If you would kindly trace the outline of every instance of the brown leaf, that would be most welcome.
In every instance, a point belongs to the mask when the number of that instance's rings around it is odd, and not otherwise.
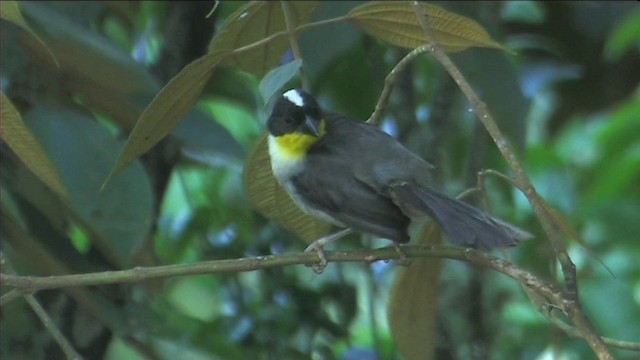
[[[436,331],[437,305],[441,265],[441,259],[412,259],[410,266],[399,269],[393,286],[388,306],[387,314],[391,335],[398,349],[406,360],[426,360],[434,358]],[[442,243],[442,233],[437,225],[431,224],[420,238],[418,243],[437,244]]]
[[[188,112],[198,99],[201,92],[219,63],[225,57],[224,52],[206,55],[188,65],[161,90],[143,112],[126,142],[121,152],[117,162],[105,183],[113,176],[139,156],[147,151],[171,132],[183,117]]]
[[[268,148],[267,134],[265,133],[261,137],[256,145],[245,161],[243,177],[245,190],[252,205],[264,216],[269,219],[277,222],[297,236],[309,243],[326,234],[330,231],[332,225],[320,221],[302,212],[293,202],[288,195],[277,182],[272,173]]]
[[[20,27],[26,31],[38,41],[40,45],[44,47],[57,65],[57,59],[44,41],[40,38],[36,32],[32,30],[25,20],[20,11],[19,5],[19,1],[2,1],[0,7],[0,19],[2,19],[11,22]]]
[[[242,48],[263,40],[279,32],[286,31],[286,24],[281,2],[277,1],[252,1],[241,7],[234,13],[228,17],[224,25],[211,42],[209,48],[209,53],[216,53],[222,51],[233,52],[228,58],[224,60],[224,64],[252,73],[261,78],[279,62],[284,52],[289,46],[289,40],[285,33],[259,45],[240,51]],[[308,22],[313,12],[320,5],[320,1],[288,2],[297,26]]]
[[[412,3],[408,1],[378,1],[366,3],[353,9],[347,14],[347,18],[362,28],[365,32],[374,37],[398,46],[411,49],[427,44],[428,39],[418,20]],[[444,51],[460,51],[470,47],[486,47],[500,49],[506,49],[491,38],[480,24],[473,20],[447,11],[437,6],[426,4],[421,4],[424,14],[433,32],[434,37]]]
[[[0,93],[1,99],[1,114],[2,122],[0,128],[0,136],[28,168],[31,171],[53,191],[64,199],[68,199],[68,194],[56,168],[51,160],[38,141],[23,121],[21,116],[4,93]]]

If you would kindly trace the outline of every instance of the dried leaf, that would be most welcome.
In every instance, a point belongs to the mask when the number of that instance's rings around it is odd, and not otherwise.
[[[277,222],[297,236],[309,243],[326,234],[330,231],[332,225],[320,221],[302,212],[293,202],[288,195],[277,182],[272,173],[269,154],[267,137],[266,132],[260,139],[246,160],[244,166],[243,180],[246,193],[253,206],[265,217]]]
[[[0,19],[2,19],[11,22],[20,27],[26,31],[30,34],[46,49],[53,59],[57,66],[58,63],[57,60],[53,53],[42,39],[38,35],[27,23],[21,14],[18,1],[2,1],[0,7]]]
[[[220,53],[206,55],[188,65],[161,90],[143,112],[126,142],[121,152],[117,162],[105,183],[113,176],[139,156],[147,151],[171,132],[196,102],[202,90],[210,78],[219,62],[224,58],[225,54]]]
[[[0,136],[28,168],[53,191],[64,199],[68,199],[68,194],[66,189],[55,166],[38,141],[23,121],[21,116],[4,93],[0,93],[1,99],[1,114],[2,122],[0,128]]]
[[[433,359],[436,342],[436,329],[437,305],[441,264],[441,259],[413,259],[408,267],[399,268],[392,290],[387,311],[388,321],[392,337],[398,349],[406,360],[424,360]],[[442,233],[437,225],[431,224],[419,239],[418,243],[437,244],[442,243]]]
[[[372,36],[397,46],[413,49],[428,43],[428,39],[418,20],[412,3],[407,1],[380,1],[378,2],[369,2],[355,8],[346,15],[348,19],[358,25],[367,33]],[[447,11],[437,6],[422,3],[422,8],[436,40],[444,51],[460,51],[470,47],[486,47],[500,49],[506,49],[491,38],[480,24],[473,20]]]
[[[226,52],[234,52],[224,61],[224,65],[232,66],[251,73],[261,78],[279,62],[283,54],[289,46],[289,38],[283,34],[261,44],[242,51],[235,51],[244,47],[263,40],[275,34],[286,30],[286,24],[281,2],[271,1],[254,1],[242,6],[234,13],[228,17],[223,27],[210,43],[209,53]],[[302,2],[287,2],[295,19],[297,26],[308,22],[315,9],[320,5],[319,1],[306,1]]]

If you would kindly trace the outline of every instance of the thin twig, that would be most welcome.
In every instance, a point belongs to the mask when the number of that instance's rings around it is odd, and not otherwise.
[[[25,295],[25,299],[34,312],[38,317],[44,326],[69,360],[81,360],[83,358],[74,348],[58,328],[46,311],[38,302],[33,295]]]
[[[377,126],[381,121],[383,112],[387,104],[398,74],[414,59],[418,56],[430,50],[430,46],[422,46],[415,49],[410,52],[398,62],[385,78],[383,90],[375,107],[374,111],[366,122]]]
[[[14,289],[0,297],[0,307],[14,300],[21,298],[27,294],[29,294],[30,293],[19,289]]]
[[[546,317],[550,322],[563,331],[569,336],[575,338],[584,338],[583,334],[577,329],[569,325],[557,317],[552,315],[546,316]],[[608,345],[619,349],[640,352],[640,343],[620,340],[606,337],[601,337],[604,342]]]
[[[281,1],[281,4],[284,16],[287,29],[287,34],[289,38],[289,43],[295,60],[302,60],[302,56],[297,38],[297,20],[294,15],[292,11],[291,6],[288,1]],[[309,85],[304,74],[304,63],[299,69],[301,85],[304,90],[309,91]]]
[[[49,333],[64,353],[67,359],[72,360],[83,360],[82,356],[76,351],[71,343],[60,330],[44,308],[40,304],[36,298],[30,292],[28,293],[20,289],[14,289],[2,298],[6,300],[5,296],[13,293],[16,296],[22,294],[28,304],[40,320],[44,327]],[[13,267],[9,261],[5,259],[3,254],[0,254],[0,260],[2,264],[2,270],[12,274],[15,274]]]
[[[282,36],[286,36],[290,33],[287,31],[279,31],[268,36],[260,40],[250,44],[231,50],[229,54],[238,54],[243,52],[248,51],[268,43]],[[295,29],[296,34],[307,30],[314,27],[321,26],[343,21],[347,19],[346,17],[337,17],[339,18],[334,18],[305,24],[297,27]]]

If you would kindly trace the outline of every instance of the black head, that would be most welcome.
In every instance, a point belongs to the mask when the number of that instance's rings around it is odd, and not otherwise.
[[[318,137],[321,135],[320,128],[320,124],[323,118],[322,111],[317,102],[310,94],[300,89],[293,89],[286,92],[276,101],[271,114],[267,122],[267,127],[271,135],[278,136],[294,133],[306,134]]]

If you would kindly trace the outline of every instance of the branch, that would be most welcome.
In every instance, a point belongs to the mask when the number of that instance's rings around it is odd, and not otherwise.
[[[565,300],[565,306],[561,307],[574,324],[582,333],[586,341],[600,359],[613,359],[606,346],[583,311],[578,294],[576,267],[568,255],[562,241],[553,226],[554,220],[547,211],[543,201],[533,186],[524,169],[518,161],[506,138],[502,134],[487,107],[476,94],[459,70],[444,51],[439,46],[418,1],[413,1],[415,14],[429,41],[432,55],[438,60],[452,77],[473,106],[474,112],[486,129],[513,172],[515,176],[518,187],[527,198],[534,212],[540,221],[543,229],[552,246],[561,266],[566,285]]]
[[[577,329],[567,324],[563,321],[557,317],[550,314],[547,316],[545,316],[548,320],[563,331],[569,336],[575,338],[584,338],[581,332]],[[605,337],[601,337],[604,343],[612,347],[615,347],[619,349],[640,352],[640,343],[620,340]]]
[[[398,62],[385,78],[383,90],[372,114],[366,122],[377,126],[381,120],[383,112],[387,104],[398,74],[416,57],[430,50],[430,46],[422,46],[415,49],[410,52]]]
[[[49,289],[91,286],[119,283],[131,283],[178,276],[244,272],[293,265],[315,265],[318,261],[318,256],[313,252],[295,253],[209,261],[190,264],[181,264],[147,267],[137,267],[126,270],[55,276],[22,276],[0,273],[0,281],[3,287],[11,287],[27,292]],[[546,298],[555,298],[558,290],[526,271],[509,262],[496,258],[477,250],[453,246],[403,245],[402,252],[408,257],[445,258],[469,262],[476,265],[491,268],[515,279],[527,286],[534,286]],[[324,251],[328,262],[370,262],[398,259],[402,256],[392,247],[374,249],[363,249],[351,251]],[[553,304],[561,308],[561,304]]]
[[[286,1],[281,1],[281,4],[284,16],[287,29],[287,34],[289,38],[289,43],[295,60],[302,60],[302,56],[297,38],[297,21],[291,8],[291,4]],[[304,90],[309,91],[309,85],[304,74],[304,61],[303,65],[299,68],[301,85]]]
[[[192,275],[232,273],[254,271],[269,268],[296,265],[315,265],[318,261],[317,254],[310,252],[297,253],[212,261],[189,264],[170,265],[151,267],[138,267],[126,270],[71,275],[51,276],[17,276],[0,272],[0,282],[3,287],[13,287],[12,293],[16,291],[26,293],[47,289],[66,288],[123,283],[132,283],[161,278]],[[377,261],[399,260],[403,255],[409,258],[443,258],[468,262],[474,265],[492,269],[516,280],[523,286],[545,300],[545,308],[554,307],[566,313],[567,306],[573,306],[566,301],[561,290],[554,285],[521,268],[510,262],[492,256],[484,252],[468,248],[438,245],[403,245],[401,255],[395,248],[365,249],[350,251],[324,251],[328,262],[362,262],[371,263]],[[629,350],[640,350],[640,344],[608,339],[606,343]],[[581,332],[575,331],[571,336],[584,337]],[[539,309],[543,316],[548,316],[545,312]]]
[[[83,358],[74,348],[71,343],[60,330],[47,312],[38,301],[33,294],[24,292],[18,289],[15,289],[1,297],[3,298],[8,297],[13,298],[20,295],[23,295],[27,303],[31,308],[39,319],[44,327],[49,333],[65,355],[67,359],[74,360],[82,360]],[[2,264],[3,270],[11,273],[15,273],[13,267],[4,257],[2,253],[0,253],[0,263]]]
[[[68,359],[79,360],[84,359],[76,351],[71,344],[58,328],[46,311],[40,304],[33,295],[25,295],[25,299],[34,312],[38,317],[44,326],[51,335]]]

